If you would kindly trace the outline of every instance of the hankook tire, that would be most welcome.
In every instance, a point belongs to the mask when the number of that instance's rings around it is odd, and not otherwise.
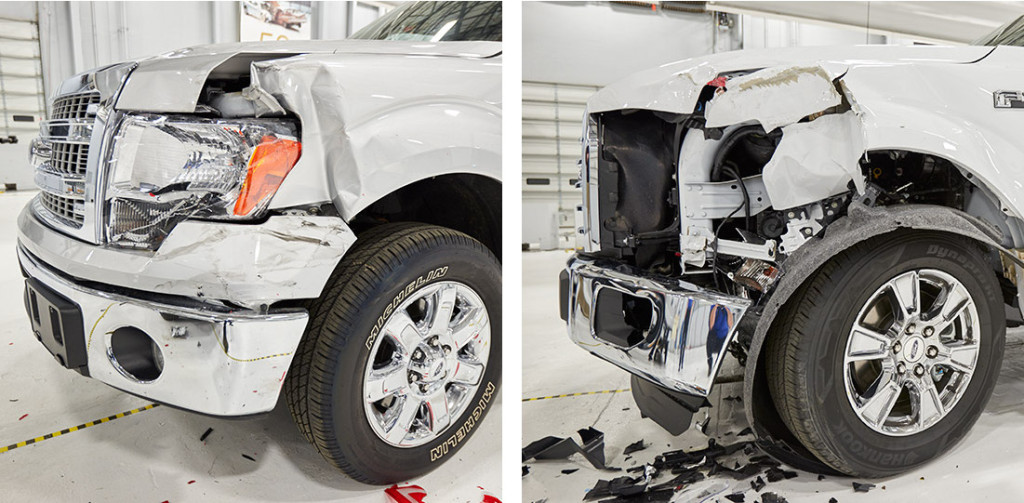
[[[899,473],[939,456],[962,439],[981,414],[991,394],[1001,366],[1005,336],[1004,298],[993,268],[977,244],[959,236],[903,230],[862,243],[837,255],[814,274],[787,304],[774,323],[767,342],[766,367],[772,397],[782,419],[797,438],[823,462],[841,472],[860,477],[881,477]]]

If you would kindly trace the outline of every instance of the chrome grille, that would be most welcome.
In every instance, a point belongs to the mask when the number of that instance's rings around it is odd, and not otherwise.
[[[40,194],[38,208],[51,225],[73,232],[83,229],[85,224],[86,206],[84,191],[69,190],[69,186],[81,188],[86,177],[89,149],[89,133],[100,98],[99,93],[92,89],[56,97],[52,102],[50,119],[41,124],[40,145],[40,160],[34,162],[37,172],[36,182],[42,190]]]
[[[59,218],[68,225],[79,229],[84,224],[84,203],[82,200],[59,196],[46,192],[40,192],[40,201],[43,207],[55,216]]]
[[[89,150],[89,145],[80,143],[67,143],[54,141],[52,144],[52,156],[49,164],[52,171],[75,176],[84,177],[86,173],[87,161]]]
[[[67,95],[54,99],[50,120],[87,118],[88,114],[88,109],[90,105],[98,105],[100,100],[100,96],[98,92],[87,92]]]

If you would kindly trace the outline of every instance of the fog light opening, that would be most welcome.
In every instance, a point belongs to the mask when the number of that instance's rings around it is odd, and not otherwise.
[[[644,297],[632,295],[616,290],[605,288],[598,291],[595,306],[594,326],[596,337],[624,348],[630,348],[643,343],[656,321],[653,304],[650,299]]]
[[[161,375],[164,362],[162,352],[158,344],[143,331],[134,327],[123,327],[114,331],[111,335],[108,350],[108,356],[116,370],[129,380],[140,383],[146,383],[154,381]]]

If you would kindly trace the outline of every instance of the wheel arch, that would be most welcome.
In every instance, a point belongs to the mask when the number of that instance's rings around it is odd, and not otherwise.
[[[786,262],[786,273],[779,281],[758,318],[744,321],[746,332],[751,334],[747,345],[743,398],[745,415],[753,429],[759,445],[768,452],[792,466],[821,473],[835,472],[831,468],[819,461],[797,441],[779,416],[769,392],[765,370],[763,349],[772,325],[784,306],[814,274],[831,258],[842,251],[869,240],[893,233],[914,230],[926,231],[968,238],[981,248],[1007,255],[1007,250],[1000,245],[1002,233],[985,221],[959,210],[942,206],[922,205],[909,205],[886,207],[869,207],[862,201],[856,201],[849,207],[849,214],[833,223],[821,238],[816,238],[800,247]]]
[[[436,225],[462,232],[481,242],[500,260],[501,256],[501,182],[483,175],[459,173],[425,178],[403,186],[375,200],[349,220],[349,225],[358,236],[369,229],[385,223],[406,222],[416,222]]]

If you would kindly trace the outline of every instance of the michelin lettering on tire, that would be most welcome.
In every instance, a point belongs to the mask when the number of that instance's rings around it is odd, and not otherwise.
[[[489,405],[492,395],[496,388],[493,382],[488,382],[476,406],[463,424],[447,439],[439,445],[431,449],[431,462],[437,461],[446,455],[468,436],[475,426]]]
[[[421,276],[401,290],[396,295],[392,300],[385,308],[383,312],[378,318],[365,344],[368,350],[372,348],[379,334],[380,330],[391,315],[394,309],[402,303],[407,296],[427,284],[445,276],[449,268],[447,265],[430,271],[426,276]]]

